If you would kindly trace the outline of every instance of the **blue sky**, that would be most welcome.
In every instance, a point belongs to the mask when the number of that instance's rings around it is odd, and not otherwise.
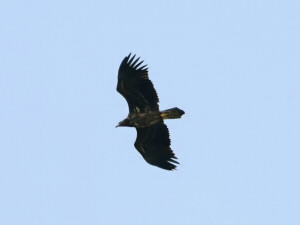
[[[0,134],[0,223],[10,225],[28,225],[102,224],[111,225],[160,224],[253,225],[300,224],[300,150],[300,103],[300,40],[300,5],[299,1],[122,1],[11,1],[3,0],[0,9]],[[170,172],[148,165],[133,147],[137,132],[131,128],[115,128],[116,124],[127,116],[128,110],[126,102],[120,94],[116,92],[117,72],[121,61],[131,51],[142,58],[149,67],[149,75],[159,95],[161,110],[176,106],[186,111],[182,119],[167,121],[172,141],[172,147],[180,162],[177,170]]]

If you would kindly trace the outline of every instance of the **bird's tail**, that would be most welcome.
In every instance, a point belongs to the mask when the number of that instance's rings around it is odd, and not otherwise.
[[[182,110],[176,107],[162,111],[161,112],[161,117],[164,119],[174,119],[181,118],[182,115],[186,113]]]

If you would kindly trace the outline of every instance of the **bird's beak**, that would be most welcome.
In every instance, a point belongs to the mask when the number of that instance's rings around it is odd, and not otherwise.
[[[119,123],[116,127],[116,128],[120,126],[120,125]]]

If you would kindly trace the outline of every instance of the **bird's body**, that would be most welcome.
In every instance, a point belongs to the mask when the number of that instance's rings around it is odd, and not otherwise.
[[[160,122],[161,122],[165,119],[173,119],[180,118],[184,113],[184,111],[179,109],[176,107],[174,108],[162,111],[153,111],[141,113],[136,113],[136,112],[129,114],[127,118],[124,120],[120,122],[118,126],[139,127],[148,127]]]
[[[130,56],[125,57],[121,64],[119,69],[117,90],[127,101],[129,108],[129,113],[127,117],[117,125],[120,126],[135,127],[137,131],[137,138],[134,145],[135,147],[149,164],[168,170],[172,170],[177,167],[173,163],[178,164],[177,159],[170,147],[171,142],[170,141],[168,128],[163,121],[165,119],[173,119],[180,118],[185,112],[177,107],[162,111],[159,111],[158,103],[159,99],[151,81],[148,79],[148,70],[146,66],[139,67],[144,61],[138,63],[139,58],[133,62],[135,55],[131,59]]]
[[[162,118],[159,111],[153,111],[155,112],[141,113],[135,113],[129,114],[127,118],[124,120],[120,122],[118,126],[138,127],[142,127],[141,128],[150,126],[162,121]]]

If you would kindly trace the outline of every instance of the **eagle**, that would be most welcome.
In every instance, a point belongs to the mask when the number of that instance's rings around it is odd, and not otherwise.
[[[116,127],[136,127],[137,135],[134,145],[135,147],[145,160],[145,161],[154,166],[167,170],[173,170],[176,168],[176,164],[179,164],[175,155],[170,146],[171,144],[168,127],[164,124],[164,119],[173,119],[180,118],[186,112],[176,107],[162,111],[159,110],[159,99],[156,91],[151,81],[148,76],[148,70],[147,65],[142,65],[144,61],[139,61],[140,58],[135,59],[136,54],[131,58],[131,53],[126,57],[124,58],[119,67],[118,76],[117,90],[127,101],[129,109],[129,113],[126,119],[122,120]]]

